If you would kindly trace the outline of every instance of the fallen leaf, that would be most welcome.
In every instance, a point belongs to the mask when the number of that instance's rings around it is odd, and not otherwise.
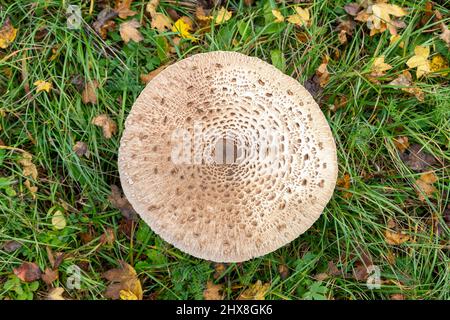
[[[55,229],[60,230],[64,229],[66,226],[66,220],[64,215],[61,210],[56,210],[52,217],[52,224]]]
[[[284,264],[280,264],[278,267],[278,271],[282,280],[285,280],[289,275],[289,271],[288,267]]]
[[[384,62],[384,56],[381,56],[374,59],[371,69],[371,73],[370,76],[375,77],[379,77],[384,76],[386,71],[392,69],[392,66]]]
[[[122,292],[122,295],[129,297],[131,292],[138,300],[142,300],[143,296],[142,286],[133,267],[123,261],[119,261],[120,267],[115,269],[108,270],[102,276],[111,282],[106,289],[105,296],[112,299],[117,299],[121,298],[121,291],[128,291],[129,294]]]
[[[174,24],[172,28],[173,33],[174,32],[178,32],[181,37],[181,38],[188,39],[194,41],[197,39],[191,35],[189,31],[192,31],[192,22],[189,18],[184,16],[177,20]]]
[[[393,294],[390,296],[390,300],[405,300],[405,296],[402,294]]]
[[[303,26],[305,27],[309,25],[310,21],[310,15],[309,10],[308,8],[304,9],[298,6],[294,8],[296,12],[295,14],[289,16],[287,20],[290,23],[295,24],[299,26]]]
[[[206,288],[203,292],[204,301],[205,300],[223,300],[223,294],[219,293],[223,290],[223,285],[219,284],[215,284],[211,281],[208,281],[206,287]]]
[[[430,154],[424,152],[422,147],[418,144],[413,144],[402,154],[400,154],[400,157],[408,167],[415,171],[422,171],[428,167],[432,166],[436,163],[436,159]]]
[[[437,176],[432,172],[427,172],[421,174],[420,178],[416,180],[417,192],[417,193],[419,200],[423,202],[426,201],[426,197],[432,197],[433,195],[437,190],[435,186],[434,187],[434,183],[438,181]]]
[[[337,30],[339,31],[338,38],[341,44],[343,44],[347,43],[348,39],[347,35],[348,36],[352,36],[353,35],[353,31],[356,25],[354,21],[355,20],[341,20],[340,24],[338,25]]]
[[[107,33],[107,32],[112,31],[115,26],[115,22],[111,19],[113,19],[117,16],[117,12],[108,7],[104,9],[98,14],[96,21],[93,23],[93,27],[95,31],[99,34],[102,39],[106,39]]]
[[[147,84],[149,82],[157,75],[167,67],[167,65],[164,65],[152,71],[147,74],[142,74],[140,75],[140,79],[142,82]]]
[[[41,80],[38,80],[34,82],[35,87],[36,85],[36,90],[37,92],[46,91],[48,94],[52,88],[52,84],[49,82]]]
[[[39,267],[36,263],[28,262],[23,262],[20,267],[14,269],[13,271],[16,276],[21,280],[25,282],[32,282],[40,279],[41,275],[41,271]]]
[[[221,263],[216,263],[214,267],[215,273],[213,274],[213,278],[216,279],[222,277],[226,270],[226,268],[225,264]]]
[[[171,30],[172,26],[172,22],[169,17],[168,17],[161,13],[157,12],[151,17],[151,26],[153,29],[157,29],[158,31],[163,32],[167,30]]]
[[[362,261],[358,261],[355,263],[355,267],[353,269],[353,278],[358,281],[366,281],[369,275],[367,267]]]
[[[9,253],[17,250],[22,247],[22,244],[14,240],[8,240],[10,241],[6,241],[2,246],[2,250],[3,250]]]
[[[430,71],[434,73],[438,73],[438,72],[443,76],[445,76],[449,73],[447,72],[441,72],[442,70],[449,69],[449,67],[448,63],[442,55],[438,54],[434,55],[430,62]]]
[[[118,15],[120,18],[125,19],[128,17],[129,17],[133,16],[137,14],[137,12],[131,10],[130,7],[133,0],[118,0],[117,2],[116,0],[116,5],[114,9],[114,10]]]
[[[208,15],[203,7],[200,6],[196,8],[195,16],[198,21],[203,24],[209,23],[213,18],[211,15]]]
[[[47,300],[66,300],[63,296],[64,291],[65,292],[63,288],[59,287],[55,287],[57,288],[53,288],[48,292],[47,296]]]
[[[102,127],[103,131],[103,135],[106,139],[110,139],[116,132],[117,130],[117,126],[115,122],[107,115],[106,114],[102,114],[97,116],[92,120],[92,124]]]
[[[141,25],[140,24],[136,19],[132,19],[132,20],[121,23],[119,28],[119,32],[123,41],[127,44],[130,40],[134,41],[135,42],[139,42],[143,40],[144,39],[142,35],[138,29]]]
[[[4,23],[0,29],[0,48],[5,49],[10,46],[13,41],[15,40],[17,33],[18,29],[14,28],[9,18],[6,18],[5,22]]]
[[[34,180],[36,180],[38,176],[37,167],[33,164],[32,160],[32,156],[31,154],[27,152],[22,152],[22,157],[19,161],[20,166],[21,165],[23,172],[21,173],[25,176],[29,176]]]
[[[396,146],[399,151],[403,153],[409,146],[409,142],[408,137],[404,136],[400,136],[400,137],[394,139],[393,142],[395,146]]]
[[[120,291],[119,295],[121,300],[141,300],[136,296],[137,295],[129,290],[120,290]]]
[[[91,80],[86,83],[83,90],[82,95],[82,102],[85,104],[91,103],[92,104],[97,104],[97,89],[99,85],[99,83],[95,80]]]
[[[412,77],[409,71],[405,70],[395,79],[388,84],[391,85],[398,86],[400,89],[413,95],[420,101],[424,101],[425,97],[425,95],[423,91],[418,87],[413,85]]]
[[[391,19],[391,15],[398,18],[407,15],[407,12],[402,8],[396,5],[386,3],[386,1],[380,1],[373,4],[365,4],[365,9],[360,11],[356,16],[355,20],[367,23],[367,26],[370,30],[370,36],[374,36],[376,34],[381,33],[387,30],[393,35],[397,35],[397,28],[402,28],[406,26],[403,22],[395,19]]]
[[[397,34],[395,35],[391,35],[390,40],[390,44],[392,45],[397,43],[401,38],[401,36]],[[400,41],[398,45],[400,48],[404,48],[404,43],[405,45],[404,41]]]
[[[108,245],[112,245],[113,244],[115,240],[115,236],[114,231],[112,228],[107,228],[100,238],[99,242],[103,245],[108,244]]]
[[[439,37],[450,47],[450,29],[443,23],[441,23],[440,26],[442,32]]]
[[[285,19],[284,17],[278,9],[272,9],[272,13],[275,18],[274,22],[279,23],[283,22]]]
[[[54,270],[50,268],[47,267],[44,272],[44,273],[41,274],[41,278],[47,285],[51,285],[53,281],[57,280],[59,277],[59,275],[58,270]]]
[[[146,10],[151,16],[156,13],[156,10],[159,5],[160,1],[161,0],[151,0],[147,3],[146,8]]]
[[[396,230],[397,229],[398,229],[396,224],[394,220],[390,219],[388,222],[388,227],[385,231],[385,240],[387,244],[392,245],[399,245],[406,242],[410,239],[409,235],[403,233],[403,232]]]
[[[86,143],[81,141],[77,141],[73,147],[72,149],[78,157],[86,156],[88,159],[89,155],[89,152],[88,147]]]
[[[319,85],[323,88],[325,87],[329,80],[329,78],[328,65],[329,60],[328,56],[326,56],[322,59],[322,63],[321,63],[316,71],[316,76],[318,77]]]
[[[265,296],[268,291],[270,287],[270,283],[267,283],[263,284],[259,279],[257,282],[251,285],[246,289],[239,295],[238,300],[265,300]]]
[[[214,20],[216,24],[222,24],[229,20],[232,16],[232,12],[227,10],[225,7],[221,7],[218,12]]]
[[[111,194],[108,198],[108,199],[115,208],[119,209],[124,217],[128,220],[137,220],[138,215],[126,198],[127,197],[123,196],[119,188],[115,185],[111,185]]]
[[[336,185],[341,188],[345,190],[349,190],[351,186],[351,179],[349,174],[347,173],[342,177],[338,179]],[[343,191],[343,196],[345,199],[349,199],[350,198],[352,194],[349,192],[345,191],[344,193]]]
[[[32,186],[30,180],[27,179],[24,183],[24,186],[28,189],[31,194],[33,199],[36,199],[36,193],[38,190],[39,189],[35,186]]]
[[[430,54],[430,48],[427,46],[416,46],[414,49],[414,56],[411,57],[406,63],[409,68],[417,68],[416,73],[417,78],[420,78],[421,76],[426,74],[430,72],[430,62],[428,58]]]
[[[348,14],[352,16],[356,16],[361,9],[361,6],[357,3],[349,3],[345,5],[344,4],[344,9]]]

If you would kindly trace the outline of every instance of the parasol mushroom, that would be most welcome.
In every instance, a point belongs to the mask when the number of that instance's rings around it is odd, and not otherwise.
[[[165,240],[183,251],[200,258],[221,262],[240,262],[269,253],[292,241],[305,231],[318,219],[333,193],[337,176],[337,160],[335,143],[325,117],[311,95],[295,80],[260,59],[233,52],[219,51],[194,55],[169,66],[148,83],[134,104],[127,119],[120,145],[118,163],[123,190],[130,203],[146,223]]]

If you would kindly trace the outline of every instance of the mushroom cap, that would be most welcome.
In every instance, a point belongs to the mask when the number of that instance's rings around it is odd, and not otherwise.
[[[335,143],[329,126],[319,107],[307,90],[295,80],[264,61],[235,52],[218,51],[193,55],[168,67],[149,82],[134,104],[127,119],[120,145],[118,162],[120,177],[124,193],[135,210],[152,229],[165,240],[181,250],[197,257],[218,262],[240,262],[269,253],[292,241],[309,228],[319,217],[332,195],[337,179],[337,160]]]

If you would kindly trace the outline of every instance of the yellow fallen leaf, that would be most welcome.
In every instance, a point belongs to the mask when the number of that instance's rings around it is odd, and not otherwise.
[[[387,24],[389,24],[391,21],[390,15],[397,17],[401,17],[406,15],[407,13],[405,10],[398,6],[386,3],[377,3],[372,5],[373,19],[372,21],[374,26],[376,29],[380,29],[380,23],[383,22]]]
[[[418,87],[413,85],[412,77],[409,71],[405,70],[395,79],[388,84],[393,85],[394,85],[399,87],[401,90],[409,93],[413,95],[420,101],[424,101],[425,97],[425,95],[423,91]]]
[[[275,18],[275,21],[276,23],[280,23],[284,21],[285,19],[284,17],[278,9],[274,9],[273,8],[272,13]]]
[[[384,62],[385,57],[384,56],[380,56],[380,57],[375,58],[371,68],[371,76],[374,77],[379,77],[384,76],[386,71],[391,69],[393,67],[392,66]]]
[[[432,57],[430,64],[430,71],[433,72],[440,72],[440,74],[443,76],[445,76],[449,73],[447,72],[441,72],[439,71],[444,70],[449,68],[448,62],[445,59],[442,55],[438,54]]]
[[[404,16],[408,13],[404,9],[398,6],[387,3],[387,1],[379,1],[373,4],[366,5],[366,8],[358,13],[355,18],[356,21],[366,22],[367,26],[370,30],[370,36],[389,30],[392,35],[397,35],[397,27],[403,27],[406,25],[404,23],[395,19],[391,19],[391,15],[398,18]]]
[[[232,12],[227,10],[225,7],[221,7],[218,12],[217,16],[215,18],[215,23],[218,24],[222,24],[229,20],[232,16]]]
[[[9,18],[7,18],[4,23],[2,27],[0,29],[0,48],[5,49],[15,40],[17,33],[18,29],[14,28]]]
[[[238,298],[238,300],[265,300],[265,296],[268,291],[270,287],[270,283],[261,284],[263,283],[259,280],[254,284],[250,285],[250,287],[243,291]]]
[[[401,36],[397,34],[395,35],[391,35],[390,40],[390,44],[392,45],[398,42],[401,38]],[[400,41],[398,45],[400,48],[404,48],[404,43],[405,45],[404,41]]]
[[[417,78],[421,77],[421,76],[430,72],[430,62],[428,58],[430,54],[430,48],[427,46],[416,46],[414,49],[414,56],[409,59],[406,63],[409,68],[417,68],[416,73]]]
[[[300,7],[295,7],[295,9],[296,13],[288,17],[288,22],[291,23],[295,24],[299,26],[308,26],[308,25],[310,21],[310,15],[309,10],[308,8],[304,9]]]
[[[132,292],[129,290],[120,290],[120,299],[123,300],[139,300],[137,296]]]
[[[52,224],[55,229],[60,230],[64,229],[66,226],[66,220],[63,213],[59,210],[56,210],[52,217]]]
[[[106,114],[102,114],[97,116],[92,120],[92,124],[102,127],[104,138],[109,139],[115,134],[117,130],[117,126],[115,122],[107,115]]]
[[[178,32],[181,37],[181,38],[188,39],[194,41],[197,39],[191,35],[189,31],[192,31],[192,21],[187,17],[182,17],[176,21],[173,26],[172,29],[173,32]]]
[[[202,7],[197,7],[195,13],[196,19],[202,23],[207,23],[213,19],[213,17],[209,15],[206,14],[204,8]]]
[[[143,40],[144,39],[142,35],[138,29],[136,29],[140,27],[140,23],[135,19],[132,19],[132,20],[124,22],[120,25],[119,31],[122,39],[125,43],[128,43],[131,39],[135,42],[139,42]]]
[[[42,80],[38,80],[34,82],[35,87],[36,85],[36,90],[37,92],[46,91],[48,94],[52,88],[52,84],[49,82]]]
[[[423,202],[424,201],[426,200],[425,196],[430,197],[434,196],[433,195],[437,190],[435,186],[433,184],[438,181],[438,179],[436,175],[432,172],[427,172],[421,174],[420,178],[416,180],[417,189],[417,193],[419,200]]]
[[[203,292],[203,296],[205,300],[222,300],[224,295],[219,292],[222,291],[223,287],[223,285],[219,284],[215,284],[211,281],[208,281],[207,284],[206,288]]]

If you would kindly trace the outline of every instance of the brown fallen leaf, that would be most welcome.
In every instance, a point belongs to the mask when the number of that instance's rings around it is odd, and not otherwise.
[[[2,246],[2,250],[3,250],[9,253],[17,250],[22,247],[22,244],[14,240],[8,240],[10,241],[6,241]]]
[[[390,300],[405,300],[405,296],[402,294],[393,294],[390,296]]]
[[[223,295],[221,292],[223,289],[223,285],[219,284],[215,284],[211,281],[208,281],[206,287],[206,288],[203,292],[203,296],[205,300],[223,300]]]
[[[398,231],[398,227],[394,220],[390,219],[388,222],[388,227],[385,231],[385,240],[387,244],[392,245],[399,245],[406,242],[410,239],[409,235],[406,234],[401,231]]]
[[[326,56],[322,59],[322,63],[321,64],[316,71],[316,77],[317,75],[319,81],[319,85],[323,88],[325,87],[329,80],[330,76],[328,70],[328,66],[329,58],[330,57]]]
[[[32,160],[32,156],[31,154],[27,152],[23,152],[22,154],[22,158],[18,161],[21,166],[23,171],[22,170],[22,175],[31,177],[34,180],[36,180],[38,176],[37,167],[33,164]]]
[[[409,147],[409,142],[408,137],[404,136],[399,136],[401,137],[394,138],[393,142],[397,149],[402,153]]]
[[[418,100],[422,102],[425,98],[425,94],[424,93],[419,87],[413,86],[413,83],[412,76],[409,71],[405,70],[395,79],[388,84],[391,85],[398,86],[401,90],[409,93],[415,96]]]
[[[9,18],[6,18],[1,28],[0,29],[0,48],[5,49],[10,46],[13,41],[15,40],[17,33],[18,30],[13,26]]]
[[[349,19],[347,20],[341,20],[337,28],[337,31],[339,31],[338,38],[341,44],[345,44],[348,40],[348,36],[352,36],[356,24],[353,19]]]
[[[111,185],[111,194],[108,198],[112,205],[121,211],[122,215],[128,220],[137,220],[138,216],[136,212],[128,201],[125,196],[122,196],[122,193],[119,188],[115,185]]]
[[[238,300],[265,300],[265,296],[267,293],[270,287],[270,283],[266,283],[264,284],[259,280],[257,280],[257,282],[251,285],[246,289],[239,295]]]
[[[133,1],[134,0],[120,0],[116,1],[116,7],[115,5],[114,11],[117,13],[120,18],[125,19],[128,17],[130,17],[136,15],[137,13],[136,11],[132,11],[130,8],[131,4]]]
[[[416,180],[417,192],[417,193],[419,200],[423,202],[426,201],[426,197],[432,197],[433,195],[437,190],[435,186],[434,187],[434,183],[438,181],[438,179],[436,175],[432,172],[426,172],[421,174],[419,179]]]
[[[166,30],[171,30],[172,26],[172,22],[170,18],[161,13],[157,12],[151,17],[151,28],[156,29],[161,32],[168,31]]]
[[[215,273],[213,274],[213,278],[216,279],[220,278],[225,273],[226,269],[226,265],[222,263],[216,263],[214,266]]]
[[[50,289],[47,295],[47,300],[66,300],[63,296],[64,291],[65,292],[63,288],[59,287],[54,288]]]
[[[88,147],[86,143],[81,141],[77,141],[73,147],[72,149],[78,157],[80,157],[85,156],[85,157],[89,158],[89,152]]]
[[[120,267],[106,271],[103,275],[110,283],[107,288],[105,294],[106,298],[116,299],[120,299],[121,295],[121,291],[123,291],[127,291],[133,294],[138,300],[142,300],[143,294],[141,283],[137,276],[136,272],[132,266],[123,261],[119,261]],[[124,292],[122,294],[122,295],[126,296]]]
[[[44,272],[44,273],[41,274],[41,278],[47,285],[51,285],[53,281],[57,280],[59,278],[59,274],[58,270],[55,270],[47,267]]]
[[[415,171],[423,171],[427,168],[437,163],[436,159],[431,155],[423,151],[423,148],[418,144],[412,144],[404,153],[400,155],[401,160],[410,168]]]
[[[278,267],[278,271],[282,280],[285,280],[289,275],[289,269],[286,264],[280,264]]]
[[[23,262],[19,267],[14,269],[13,271],[16,276],[21,280],[25,282],[32,282],[40,279],[41,277],[41,271],[39,267],[36,263],[28,262]]]
[[[119,28],[119,32],[123,41],[127,43],[131,40],[135,42],[139,42],[143,40],[144,38],[138,29],[141,25],[140,24],[136,19],[132,19],[132,20],[121,23]]]
[[[106,244],[111,245],[113,244],[115,240],[115,236],[114,231],[112,228],[107,228],[100,238],[99,243],[100,241],[100,244],[104,245]]]
[[[31,185],[31,184],[30,180],[27,179],[26,181],[25,179],[24,186],[27,188],[31,195],[33,199],[36,199],[36,194],[38,190],[39,189],[35,186]]]
[[[341,188],[345,190],[349,190],[351,186],[351,179],[349,174],[347,173],[342,176],[342,177],[338,179],[336,185]],[[343,193],[343,197],[346,199],[348,199],[350,198],[352,194],[350,192],[344,191]]]
[[[99,85],[98,81],[96,80],[91,80],[86,83],[83,90],[82,95],[82,102],[85,104],[91,103],[92,104],[97,104],[97,89]]]
[[[102,127],[103,132],[103,136],[107,139],[109,139],[115,134],[117,130],[117,126],[115,122],[107,115],[106,114],[102,114],[97,116],[92,120],[92,124],[96,125],[97,126]]]
[[[167,65],[163,65],[152,71],[146,74],[142,74],[140,75],[140,79],[143,83],[147,84],[149,82],[162,71],[167,67]]]
[[[98,15],[96,20],[92,25],[94,30],[99,34],[102,39],[106,39],[107,35],[108,32],[113,30],[116,24],[112,19],[113,19],[117,16],[117,12],[113,10],[109,7],[107,7],[101,11]]]
[[[442,32],[439,37],[450,47],[450,29],[443,23],[441,23],[440,26]]]
[[[361,6],[357,3],[349,3],[345,5],[344,4],[344,9],[346,12],[347,13],[352,16],[356,16],[361,9]]]

